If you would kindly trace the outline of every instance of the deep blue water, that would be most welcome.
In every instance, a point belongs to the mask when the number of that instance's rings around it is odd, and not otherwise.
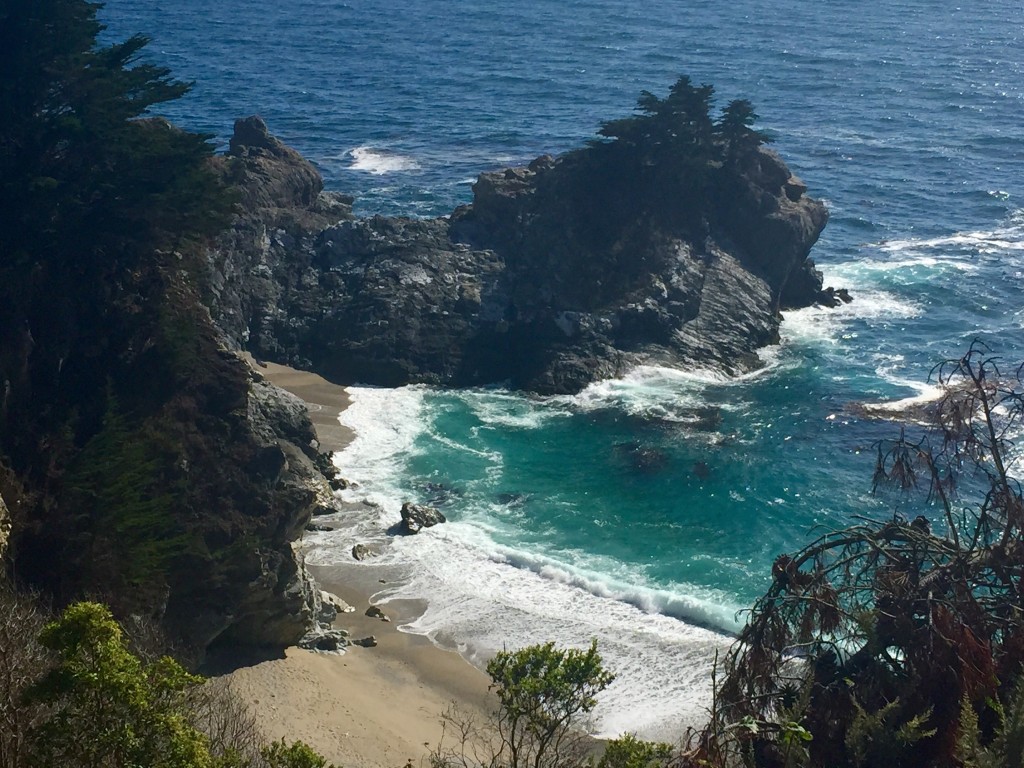
[[[110,0],[102,14],[114,36],[142,31],[154,38],[147,55],[197,84],[190,95],[165,111],[178,122],[226,140],[235,117],[259,112],[278,135],[318,164],[330,187],[357,195],[359,212],[438,216],[469,200],[477,173],[571,148],[593,135],[601,121],[628,114],[642,89],[662,94],[680,73],[715,84],[720,103],[749,97],[787,162],[830,207],[832,218],[813,255],[831,284],[848,286],[857,300],[839,311],[807,310],[789,315],[763,375],[727,382],[706,373],[645,370],[570,398],[536,401],[499,391],[357,390],[347,419],[361,436],[338,462],[385,511],[352,523],[356,536],[373,538],[403,499],[435,497],[454,521],[439,532],[394,543],[393,561],[416,562],[416,574],[395,595],[432,594],[431,609],[412,627],[472,654],[549,636],[577,644],[597,635],[621,674],[602,727],[651,729],[694,714],[702,699],[691,692],[717,642],[690,625],[734,629],[734,613],[764,590],[773,557],[858,514],[890,515],[895,501],[869,495],[875,440],[896,434],[897,425],[858,417],[850,404],[896,400],[925,394],[930,369],[980,336],[1009,361],[1024,361],[1024,132],[1024,8],[1007,0],[962,6],[945,0],[902,0],[886,3],[772,1],[612,3],[607,0],[493,2],[223,0],[217,3]],[[712,407],[721,418],[709,431],[682,426],[689,407]],[[325,563],[352,545],[339,535],[316,540]]]

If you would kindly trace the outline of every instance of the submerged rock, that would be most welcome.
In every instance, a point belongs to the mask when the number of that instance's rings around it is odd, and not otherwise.
[[[499,504],[510,507],[520,507],[527,503],[530,497],[530,494],[519,492],[503,492],[496,495],[495,499]]]
[[[618,443],[615,447],[617,453],[628,461],[635,472],[646,474],[654,473],[664,469],[668,466],[670,459],[669,454],[660,448],[644,445],[637,442]]]

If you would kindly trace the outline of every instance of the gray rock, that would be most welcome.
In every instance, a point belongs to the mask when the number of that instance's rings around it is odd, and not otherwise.
[[[373,605],[368,608],[365,612],[365,615],[372,618],[376,618],[384,620],[387,620],[387,618],[383,611],[377,606]]]
[[[352,547],[352,557],[358,561],[362,561],[372,557],[376,557],[379,553],[374,549],[362,543],[358,543]]]
[[[354,645],[367,648],[375,647],[378,644],[375,636],[370,636],[352,641],[351,644]]]
[[[421,530],[447,521],[445,516],[435,508],[423,505],[418,505],[411,502],[405,502],[402,507],[400,513],[402,519],[400,525],[402,531],[409,534],[416,534]]]
[[[334,381],[392,386],[415,382],[461,386],[507,381],[516,387],[542,393],[576,392],[594,380],[618,376],[637,364],[713,367],[732,374],[761,366],[756,349],[779,341],[780,310],[833,301],[808,255],[827,220],[827,211],[775,153],[760,147],[711,185],[700,222],[689,221],[687,209],[656,213],[641,208],[630,221],[594,223],[587,218],[603,197],[580,171],[579,154],[539,158],[528,166],[481,174],[474,187],[474,200],[447,218],[428,220],[379,217],[353,221],[350,214],[326,224],[317,183],[307,181],[308,164],[267,134],[265,125],[250,120],[238,126],[232,148],[250,209],[211,257],[215,286],[212,311],[234,340],[264,357],[316,370]],[[655,187],[643,190],[641,205],[658,206],[666,197]]]
[[[10,513],[2,497],[0,497],[0,580],[4,579],[6,575],[7,556],[12,525]]]
[[[299,639],[298,646],[307,650],[325,652],[342,652],[352,644],[362,644],[363,641],[350,641],[348,631],[339,629],[321,630],[317,629]]]

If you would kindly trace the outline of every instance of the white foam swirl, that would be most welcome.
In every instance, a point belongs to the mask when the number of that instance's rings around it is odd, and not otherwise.
[[[352,161],[349,167],[350,170],[366,172],[375,175],[382,175],[393,172],[418,170],[421,166],[415,159],[407,156],[368,146],[361,146],[348,151]]]

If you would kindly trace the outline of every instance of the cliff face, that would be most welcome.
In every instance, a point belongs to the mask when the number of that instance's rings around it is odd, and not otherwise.
[[[19,576],[64,600],[88,594],[107,599],[122,613],[150,613],[197,647],[236,643],[283,646],[294,642],[314,624],[319,601],[293,545],[315,508],[332,504],[329,464],[313,446],[314,433],[301,403],[268,384],[228,347],[247,348],[258,356],[315,370],[338,382],[484,384],[501,381],[542,393],[570,392],[641,363],[714,366],[734,372],[757,365],[756,349],[777,339],[780,308],[830,299],[807,256],[827,217],[776,155],[756,147],[724,163],[706,161],[697,196],[681,171],[648,177],[644,161],[625,174],[598,149],[534,161],[529,167],[481,175],[471,204],[442,219],[352,218],[350,198],[324,192],[317,170],[252,118],[238,122],[229,154],[215,162],[221,176],[239,192],[243,211],[213,249],[157,252],[113,276],[82,284],[72,268],[43,266],[25,272],[25,285],[4,285],[9,301],[0,307],[0,547],[8,549]]]
[[[42,341],[48,304],[44,293],[26,300],[24,322],[12,331],[23,343],[6,343],[0,365],[0,389],[4,394],[0,426],[0,550],[8,544],[16,576],[63,601],[93,595],[111,604],[120,615],[139,614],[156,618],[172,634],[201,650],[220,643],[283,646],[295,643],[314,624],[320,600],[293,546],[316,507],[334,503],[328,483],[329,463],[314,447],[314,432],[303,403],[266,382],[223,343],[223,336],[198,298],[192,279],[173,254],[155,259],[105,296],[76,295],[83,313],[60,336],[63,358],[51,365],[54,340]]]
[[[675,203],[654,181],[640,188],[579,152],[558,158],[540,157],[528,167],[482,174],[474,187],[474,201],[445,219],[423,220],[378,217],[353,221],[347,209],[330,212],[341,221],[322,228],[324,205],[318,198],[290,198],[293,213],[286,220],[281,207],[262,207],[240,224],[213,257],[219,288],[211,307],[238,344],[265,358],[313,369],[337,381],[397,385],[414,382],[461,386],[500,382],[542,393],[576,392],[591,381],[618,375],[637,363],[713,367],[736,373],[758,365],[756,349],[778,341],[779,309],[830,300],[808,255],[826,222],[827,211],[774,153],[755,147],[726,170],[718,167],[707,182],[697,216],[689,199]],[[232,142],[232,162],[244,170],[258,160],[266,174],[243,173],[250,198],[262,201],[292,173],[306,175],[309,165],[280,149],[269,155],[260,147],[276,141],[242,121]]]

